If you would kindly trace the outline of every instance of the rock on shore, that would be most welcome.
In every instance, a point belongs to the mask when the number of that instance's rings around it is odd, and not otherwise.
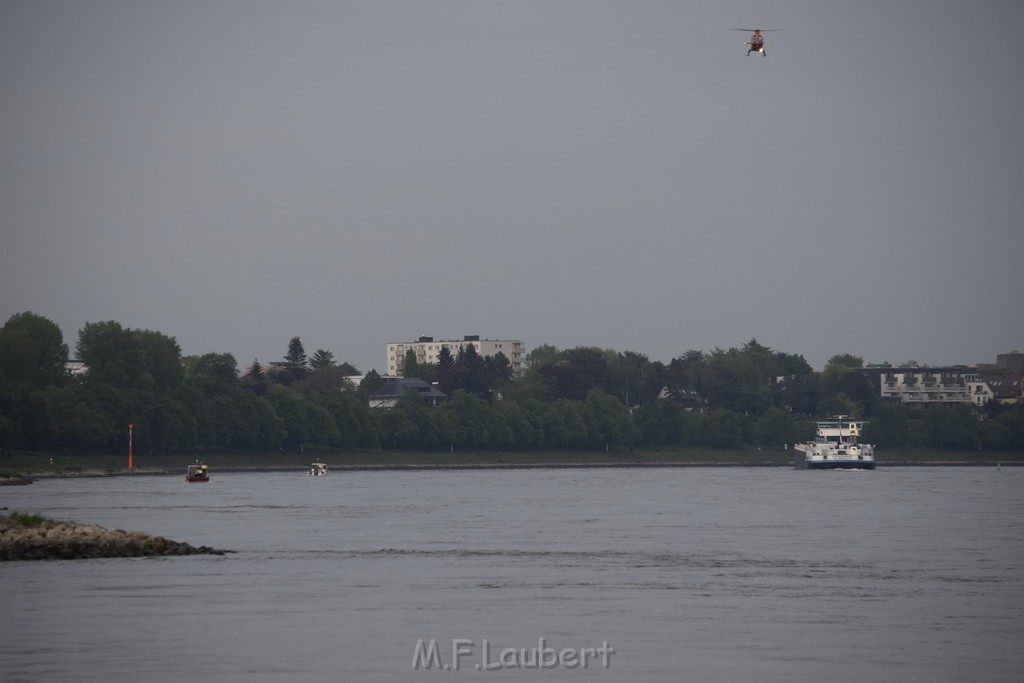
[[[206,554],[222,555],[226,552],[205,546],[197,547],[140,532],[107,529],[99,526],[49,520],[25,525],[17,515],[0,516],[0,561],[25,560],[74,559]]]

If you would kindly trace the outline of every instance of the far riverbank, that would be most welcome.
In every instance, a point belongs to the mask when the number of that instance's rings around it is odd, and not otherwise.
[[[201,457],[210,465],[211,472],[298,471],[307,469],[312,461],[325,462],[330,470],[514,469],[521,468],[561,468],[710,467],[794,467],[794,451],[779,448],[772,450],[744,450],[730,451],[670,449],[653,451],[645,450],[611,449],[607,451],[541,452],[489,452],[485,451],[423,452],[381,450],[289,453],[223,454],[212,453]],[[129,470],[126,456],[20,453],[0,454],[0,480],[17,483],[17,479],[78,476],[183,475],[187,465],[197,458],[189,455],[134,456]],[[1003,466],[1024,465],[1024,452],[941,451],[918,449],[878,451],[878,467],[907,466]]]

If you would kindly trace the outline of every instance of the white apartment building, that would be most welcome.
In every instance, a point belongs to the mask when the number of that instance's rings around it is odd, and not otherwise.
[[[984,400],[984,390],[979,385],[982,380],[975,369],[964,367],[918,367],[914,368],[868,368],[859,370],[878,388],[880,397],[898,400],[901,404],[913,407],[922,407],[937,404],[972,403],[979,406]]]
[[[442,347],[447,347],[454,358],[459,351],[472,343],[478,355],[485,357],[493,356],[500,352],[508,359],[512,369],[513,377],[518,379],[522,376],[525,351],[523,342],[516,340],[498,340],[482,339],[477,335],[466,335],[460,340],[436,340],[432,337],[421,337],[415,342],[387,343],[386,348],[386,359],[387,375],[400,376],[406,353],[410,350],[415,351],[417,363],[435,364]]]
[[[987,382],[982,378],[978,377],[977,379],[972,379],[968,381],[969,392],[972,403],[976,406],[981,407],[985,406],[988,402],[994,399],[994,392]]]

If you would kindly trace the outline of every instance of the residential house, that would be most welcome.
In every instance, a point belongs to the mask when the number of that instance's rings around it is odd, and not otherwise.
[[[370,408],[390,408],[395,406],[399,400],[410,390],[414,391],[429,404],[436,405],[448,399],[447,395],[431,385],[418,378],[390,377],[382,387],[368,398]]]
[[[990,375],[985,378],[986,384],[990,387],[992,394],[992,399],[1002,404],[1014,404],[1024,402],[1024,395],[1021,394],[1024,389],[1024,376],[1018,375]]]

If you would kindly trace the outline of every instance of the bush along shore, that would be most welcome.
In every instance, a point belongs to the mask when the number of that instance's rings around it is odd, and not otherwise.
[[[121,530],[48,519],[41,516],[13,512],[6,516],[0,516],[0,561],[160,556],[207,554],[212,555],[223,555],[226,551],[214,549],[207,546],[198,547],[141,532]]]

